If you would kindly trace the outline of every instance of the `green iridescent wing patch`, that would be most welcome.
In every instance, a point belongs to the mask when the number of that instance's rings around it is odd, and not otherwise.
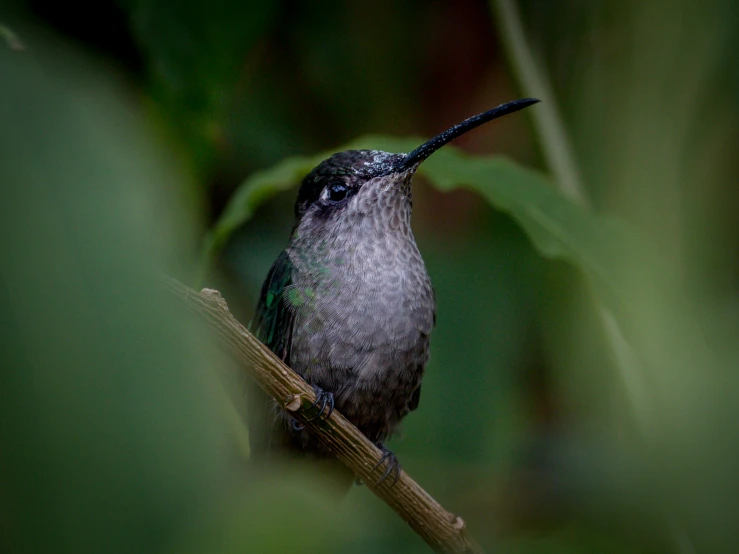
[[[293,266],[286,252],[283,251],[272,266],[264,283],[261,292],[255,315],[250,326],[253,333],[274,353],[289,365],[289,358],[294,318],[294,313],[291,309],[286,292],[292,281]]]

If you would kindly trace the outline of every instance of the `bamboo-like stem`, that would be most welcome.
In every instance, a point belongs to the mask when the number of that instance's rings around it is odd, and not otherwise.
[[[572,201],[583,206],[588,206],[588,200],[581,181],[580,175],[571,146],[559,113],[555,96],[527,43],[515,0],[491,0],[490,5],[496,16],[503,43],[517,79],[525,93],[542,100],[536,109],[529,111],[540,138],[540,145],[548,166],[553,173],[561,192]]]
[[[536,96],[542,100],[540,109],[531,111],[542,148],[558,189],[571,200],[587,208],[591,206],[580,179],[576,161],[556,105],[556,100],[544,72],[538,64],[527,42],[515,0],[490,0],[490,7],[497,17],[500,32],[515,74],[525,94]],[[655,426],[651,418],[649,394],[642,373],[642,368],[637,358],[629,349],[618,321],[609,309],[596,299],[594,301],[610,347],[610,354],[622,380],[638,427],[645,437],[649,437]]]
[[[393,484],[393,479],[387,479],[376,485],[384,470],[384,465],[374,469],[383,455],[380,449],[372,443],[352,424],[336,410],[325,420],[309,421],[304,411],[315,402],[315,392],[304,380],[287,366],[233,317],[219,292],[210,288],[198,292],[167,276],[164,280],[168,288],[185,302],[189,309],[201,317],[215,333],[226,350],[247,373],[264,391],[302,423],[366,484],[371,491],[386,502],[428,544],[437,552],[453,554],[479,554],[483,552],[467,531],[465,523],[461,518],[447,511],[402,470],[398,483]]]
[[[589,209],[590,203],[582,183],[577,163],[557,107],[556,99],[544,72],[537,62],[527,42],[517,5],[515,0],[490,0],[489,4],[496,17],[504,46],[524,94],[537,97],[542,101],[540,109],[531,111],[542,150],[560,192],[574,202]],[[644,380],[643,369],[640,361],[628,344],[617,319],[612,312],[596,298],[594,302],[610,348],[610,354],[619,373],[638,429],[644,439],[648,440],[654,435],[655,425],[651,412],[653,403]],[[695,554],[695,548],[686,532],[668,510],[665,518],[676,552],[683,554]]]

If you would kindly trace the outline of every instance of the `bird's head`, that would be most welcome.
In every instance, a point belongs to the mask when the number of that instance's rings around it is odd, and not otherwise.
[[[438,149],[463,134],[489,121],[517,111],[536,103],[536,99],[526,98],[507,103],[467,119],[431,139],[408,154],[396,154],[375,150],[349,150],[334,154],[316,166],[302,181],[295,206],[296,227],[300,227],[302,222],[311,227],[335,224],[346,219],[348,214],[357,214],[363,217],[379,214],[393,216],[393,212],[405,211],[410,215],[410,182],[420,164]]]

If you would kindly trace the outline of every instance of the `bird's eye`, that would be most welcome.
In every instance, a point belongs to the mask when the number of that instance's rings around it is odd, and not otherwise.
[[[339,202],[343,200],[347,197],[349,191],[346,185],[340,182],[330,183],[326,188],[326,192],[328,200],[335,202]]]

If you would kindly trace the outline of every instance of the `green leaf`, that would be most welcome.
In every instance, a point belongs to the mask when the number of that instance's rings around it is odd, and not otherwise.
[[[649,264],[641,263],[647,258],[637,234],[623,222],[610,217],[594,214],[571,202],[556,190],[545,174],[521,166],[503,157],[470,155],[452,146],[446,146],[419,167],[419,173],[439,190],[448,191],[463,187],[475,191],[496,208],[509,214],[527,234],[538,251],[545,257],[566,259],[583,269],[608,300],[624,302],[643,281]],[[225,243],[232,232],[251,218],[258,207],[276,194],[296,186],[304,175],[333,152],[325,152],[315,156],[290,158],[270,169],[252,174],[238,189],[209,235],[207,244],[208,256],[213,256]],[[409,152],[422,142],[421,138],[395,138],[379,136],[365,136],[335,151],[350,149],[379,149],[392,152]]]
[[[280,192],[293,188],[311,168],[322,160],[321,156],[311,157],[299,157],[289,158],[269,170],[256,172],[243,182],[228,203],[221,216],[209,234],[207,240],[208,254],[214,254],[222,248],[232,233],[251,218],[259,206],[273,197]]]
[[[79,58],[58,40],[49,45],[37,34],[28,36],[36,51],[32,59],[0,47],[0,71],[6,78],[0,90],[0,148],[7,163],[0,164],[0,345],[3,370],[0,374],[0,465],[3,469],[1,551],[34,552],[172,552],[171,545],[199,525],[203,514],[216,512],[217,483],[228,483],[229,449],[215,375],[208,370],[223,366],[205,331],[160,283],[163,271],[189,274],[188,246],[198,226],[195,210],[184,200],[185,175],[175,169],[105,69]]]

